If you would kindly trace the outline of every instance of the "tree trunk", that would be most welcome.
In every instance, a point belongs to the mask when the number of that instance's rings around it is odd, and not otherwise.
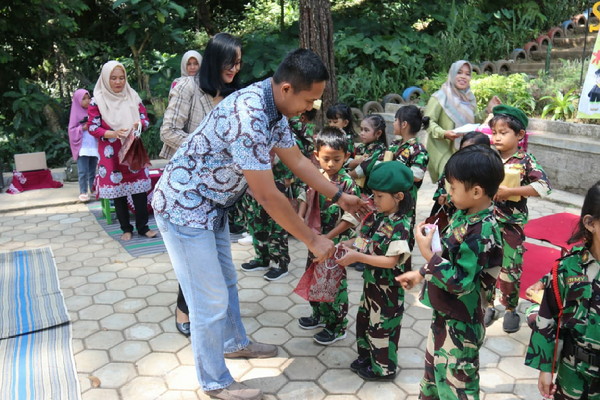
[[[325,126],[325,111],[329,107],[337,102],[337,83],[335,69],[335,63],[333,41],[333,25],[329,0],[300,0],[300,47],[312,50],[319,55],[327,67],[330,75],[330,79],[326,86],[323,96],[323,103],[321,109],[317,114],[316,121],[317,125],[321,126]]]
[[[216,34],[216,33],[212,19],[212,10],[208,0],[197,0],[196,7],[196,14],[198,26],[197,29],[203,28],[210,37]]]

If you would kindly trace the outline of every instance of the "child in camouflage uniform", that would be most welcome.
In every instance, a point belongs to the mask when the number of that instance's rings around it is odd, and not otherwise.
[[[454,213],[456,209],[449,198],[446,189],[446,181],[445,176],[443,173],[437,183],[437,189],[433,196],[434,204],[430,215],[432,216],[438,213],[438,212],[443,205],[446,213],[449,219]],[[490,147],[490,139],[486,134],[476,131],[472,131],[465,134],[462,138],[460,146],[461,149],[468,146],[478,144]]]
[[[305,111],[298,117],[294,117],[289,120],[289,124],[296,137],[296,141],[303,155],[312,160],[314,160],[314,133],[315,127],[314,120],[318,109],[314,108],[309,111]]]
[[[502,239],[500,229],[494,217],[492,199],[504,177],[502,160],[491,148],[479,145],[464,148],[452,155],[445,167],[445,174],[450,184],[450,194],[457,209],[449,225],[441,234],[442,255],[434,254],[431,249],[434,228],[426,236],[423,231],[425,224],[420,222],[415,233],[417,243],[421,253],[428,263],[419,270],[406,273],[396,278],[407,290],[425,279],[420,301],[433,308],[432,321],[426,348],[424,377],[421,382],[419,399],[479,399],[479,350],[484,340],[485,332],[483,321],[484,302],[488,291],[493,290],[502,261]]]
[[[588,192],[585,198],[577,230],[569,242],[576,243],[583,239],[583,246],[573,248],[569,254],[559,260],[556,279],[552,275],[546,276],[544,294],[532,333],[526,357],[525,364],[540,370],[538,387],[543,397],[558,400],[570,400],[583,399],[596,400],[600,399],[600,180]],[[563,343],[562,350],[555,359],[555,350],[557,334]],[[556,384],[552,384],[552,374],[555,361],[557,366]],[[559,302],[563,308],[563,315],[559,316]],[[558,288],[559,299],[554,288]]]
[[[522,111],[510,106],[500,105],[493,108],[494,117],[489,123],[493,133],[493,143],[501,155],[505,168],[516,169],[520,175],[520,186],[512,188],[502,185],[494,198],[495,206],[495,215],[502,229],[504,248],[504,257],[501,271],[498,278],[498,287],[501,293],[500,303],[506,307],[503,324],[504,331],[510,333],[518,331],[520,327],[520,318],[516,310],[518,303],[524,249],[523,242],[525,238],[523,227],[528,220],[527,197],[532,196],[547,196],[551,191],[547,176],[533,156],[519,149],[518,144],[524,136],[528,123],[528,119]],[[496,314],[496,310],[493,306],[494,292],[488,300],[490,306],[486,309],[485,318],[485,326],[491,325]]]
[[[254,259],[241,265],[242,270],[250,272],[269,269],[263,276],[265,280],[272,281],[277,280],[287,275],[290,258],[288,248],[288,242],[289,234],[271,218],[264,208],[252,196],[246,195],[241,199],[244,206],[244,212],[248,217],[247,227],[252,239],[255,255]],[[271,164],[276,186],[281,192],[286,193],[291,189],[293,174],[276,156]],[[276,266],[270,267],[271,260]]]
[[[364,182],[375,164],[383,155],[387,148],[386,127],[385,120],[379,115],[373,114],[364,118],[361,122],[359,134],[361,141],[356,147],[356,151],[355,158],[348,162],[349,175],[355,179],[361,188],[366,185],[359,183],[360,181]],[[364,193],[370,194],[368,187],[365,187]]]
[[[343,131],[335,127],[325,127],[315,138],[315,155],[320,164],[323,174],[344,192],[350,194],[360,195],[360,191],[352,179],[342,167],[344,163],[349,157],[347,139]],[[300,327],[304,329],[314,329],[320,327],[325,327],[322,331],[314,335],[313,339],[319,344],[326,345],[333,343],[346,337],[348,304],[347,283],[345,276],[341,281],[336,297],[332,303],[322,302],[311,302],[312,316],[300,318],[298,322]],[[309,226],[316,228],[308,216],[314,215],[316,209],[319,213],[320,224],[319,231],[326,237],[337,243],[348,238],[351,233],[351,228],[357,225],[358,221],[351,215],[345,212],[335,203],[311,189],[300,195],[299,215],[306,220]],[[313,256],[309,253],[307,263],[307,267],[311,264]]]
[[[337,261],[341,266],[357,262],[365,263],[363,291],[356,319],[356,330],[358,357],[349,367],[365,380],[391,380],[395,379],[398,362],[397,353],[404,307],[404,291],[395,278],[404,272],[404,263],[410,255],[408,243],[410,220],[407,214],[413,207],[408,191],[413,185],[413,174],[409,168],[397,161],[390,161],[375,165],[366,184],[373,192],[376,211],[369,215],[364,221],[357,238],[346,242],[347,247],[352,245],[355,250],[349,250],[347,255]]]

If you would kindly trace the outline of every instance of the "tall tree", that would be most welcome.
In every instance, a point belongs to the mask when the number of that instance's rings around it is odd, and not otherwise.
[[[300,22],[300,46],[312,50],[320,56],[330,72],[330,79],[326,86],[323,96],[323,103],[321,111],[318,113],[317,120],[322,126],[325,121],[324,112],[322,112],[337,101],[337,82],[335,68],[335,64],[333,40],[333,23],[331,15],[330,0],[300,0],[299,18]]]

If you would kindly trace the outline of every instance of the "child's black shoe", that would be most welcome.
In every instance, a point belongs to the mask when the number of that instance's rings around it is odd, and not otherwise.
[[[270,268],[270,270],[263,276],[265,280],[272,281],[278,280],[279,279],[287,275],[288,275],[288,270],[287,266],[281,266],[277,268],[275,267]]]
[[[353,372],[358,373],[359,370],[369,366],[371,365],[371,362],[369,358],[365,359],[358,358],[352,362],[350,366],[350,368]]]
[[[386,375],[377,375],[372,369],[370,365],[366,367],[359,370],[358,371],[358,375],[365,380],[370,381],[392,381],[394,380],[396,376],[396,372]]]

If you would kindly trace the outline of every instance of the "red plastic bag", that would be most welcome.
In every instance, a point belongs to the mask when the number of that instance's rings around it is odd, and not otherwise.
[[[118,154],[120,163],[129,167],[133,170],[139,170],[151,166],[150,159],[146,150],[143,145],[141,138],[136,136],[132,131],[127,137],[126,137]]]
[[[338,245],[333,257],[327,259],[319,263],[314,261],[307,269],[301,278],[294,292],[303,298],[309,301],[324,302],[333,302],[336,295],[342,279],[346,276],[346,271],[344,267],[337,264],[336,260],[343,257],[348,251],[340,245]]]

